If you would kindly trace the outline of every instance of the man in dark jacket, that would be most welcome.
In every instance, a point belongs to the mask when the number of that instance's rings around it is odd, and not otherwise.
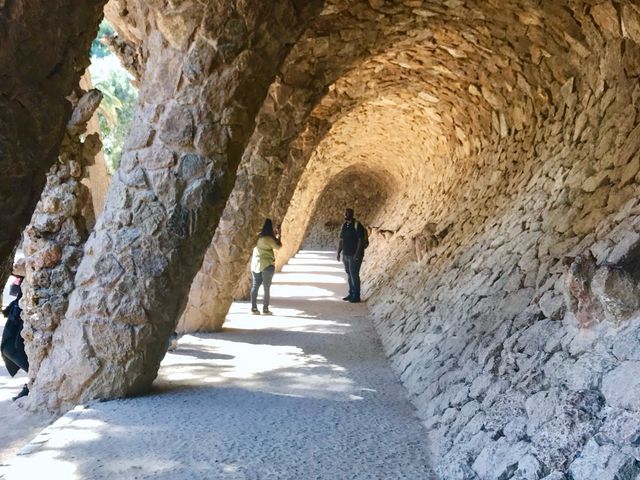
[[[365,230],[361,223],[356,221],[353,209],[347,208],[344,215],[344,223],[341,229],[337,253],[337,260],[340,261],[341,252],[343,255],[343,261],[348,278],[349,294],[342,299],[353,303],[358,303],[361,301],[360,296],[360,278],[359,273],[364,253]]]
[[[16,278],[11,287],[10,294],[17,297],[2,312],[7,319],[4,328],[0,345],[0,351],[4,362],[9,373],[13,377],[21,369],[28,373],[29,364],[27,356],[25,352],[24,343],[21,333],[23,326],[23,322],[21,318],[21,309],[19,305],[19,301],[22,296],[21,285],[25,275],[25,268],[23,260],[19,260],[14,266],[12,275]],[[25,384],[21,391],[13,400],[29,394],[28,386]]]

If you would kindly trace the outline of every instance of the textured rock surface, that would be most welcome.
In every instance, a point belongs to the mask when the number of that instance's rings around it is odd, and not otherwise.
[[[84,167],[84,174],[82,182],[90,191],[93,208],[93,218],[88,219],[88,228],[93,228],[96,217],[100,215],[104,207],[104,203],[110,180],[110,176],[107,170],[103,151],[101,149],[94,157],[86,160],[88,163]],[[94,114],[88,122],[86,135],[99,134],[99,122],[97,114]],[[80,81],[80,88],[87,91],[94,88],[88,70]]]
[[[88,243],[69,308],[29,399],[32,405],[59,408],[84,399],[132,394],[146,389],[154,377],[167,339],[186,300],[186,289],[211,247],[189,305],[201,313],[189,328],[219,328],[265,213],[284,220],[281,265],[300,248],[309,231],[314,242],[325,202],[340,204],[344,189],[336,188],[345,172],[379,181],[382,207],[370,211],[371,243],[363,269],[364,291],[385,349],[426,425],[436,469],[443,479],[542,479],[633,478],[639,464],[637,378],[640,325],[637,300],[640,228],[639,180],[640,160],[640,9],[635,1],[384,1],[326,1],[320,15],[302,8],[303,2],[215,2],[118,1],[110,5],[131,55],[141,65],[141,102],[120,169],[110,189],[105,212]],[[216,239],[209,245],[240,163],[241,172]]]
[[[53,334],[63,318],[67,308],[69,296],[74,288],[74,277],[83,254],[82,248],[88,236],[88,229],[94,217],[92,199],[88,188],[81,183],[86,174],[86,166],[95,163],[95,157],[102,147],[97,133],[87,135],[82,142],[79,137],[85,134],[87,125],[102,99],[101,93],[96,90],[85,91],[78,89],[72,102],[74,109],[62,141],[59,158],[47,174],[47,181],[30,223],[25,230],[22,245],[26,263],[26,274],[21,303],[24,326],[22,332],[29,361],[29,378],[31,382],[37,376],[41,362],[48,355],[51,345]]]
[[[266,215],[279,220],[283,218],[297,182],[301,176],[311,152],[328,129],[329,121],[340,113],[333,88],[326,92],[328,86],[373,53],[381,52],[389,45],[400,40],[405,34],[402,23],[407,20],[408,7],[402,7],[399,12],[391,12],[388,18],[375,12],[365,2],[353,2],[348,9],[339,1],[326,1],[323,13],[312,22],[285,61],[256,120],[256,128],[245,152],[234,192],[228,203],[220,225],[221,231],[217,233],[204,260],[202,267],[192,286],[188,305],[180,321],[180,330],[219,330],[234,297],[246,290],[246,266],[255,242],[255,234],[260,228]],[[354,42],[354,36],[359,36],[359,42]],[[415,17],[422,24],[426,20]]]
[[[54,4],[45,0],[28,0],[20,2],[0,1],[0,114],[0,168],[2,172],[0,185],[0,264],[12,254],[24,227],[28,223],[45,183],[45,174],[57,158],[57,152],[72,108],[66,98],[77,85],[83,72],[89,61],[89,46],[97,31],[105,0],[82,2],[63,0]]]
[[[61,409],[92,398],[109,398],[146,391],[155,377],[166,348],[166,342],[175,325],[191,281],[201,263],[235,179],[235,171],[254,124],[254,119],[283,58],[317,8],[315,1],[298,7],[284,1],[269,4],[221,2],[204,6],[192,3],[166,5],[162,2],[128,3],[126,8],[134,22],[144,13],[145,27],[144,50],[149,51],[140,90],[140,102],[118,171],[112,179],[104,210],[88,240],[65,317],[55,333],[50,354],[44,359],[28,399],[28,408]]]
[[[279,136],[268,137],[275,130],[286,130],[295,128],[291,102],[289,100],[290,88],[277,81],[271,88],[259,115],[251,143],[243,156],[232,194],[228,201],[202,265],[192,284],[187,305],[178,325],[178,331],[216,331],[221,328],[230,306],[237,293],[237,285],[250,275],[246,267],[257,237],[265,218],[269,217],[278,175],[283,169],[283,161],[273,153],[282,140]],[[294,58],[301,57],[297,53]]]
[[[332,86],[338,105],[329,133],[319,138],[295,191],[284,224],[283,264],[303,241],[309,222],[294,212],[313,210],[315,200],[332,179],[348,168],[377,172],[397,185],[377,216],[362,274],[368,301],[386,350],[427,426],[440,478],[482,479],[635,478],[640,457],[634,440],[638,416],[635,374],[640,325],[637,312],[638,170],[640,163],[639,100],[640,48],[636,31],[640,12],[634,2],[500,2],[500,10],[473,2],[455,2],[455,13],[434,2],[417,2],[416,10],[429,16],[431,30],[404,51],[398,44],[364,64],[351,79],[347,74]],[[592,258],[591,266],[573,275],[564,258]],[[370,2],[379,11],[393,11],[388,2]]]
[[[357,220],[363,224],[368,230],[372,230],[371,222],[378,210],[382,208],[389,194],[385,179],[379,178],[367,171],[362,174],[357,171],[346,170],[336,177],[325,189],[317,201],[317,207],[306,210],[316,212],[314,217],[310,219],[309,228],[305,235],[305,241],[303,247],[307,249],[326,249],[335,250],[337,246],[340,230],[343,220],[345,208],[353,208]],[[306,212],[298,212],[303,217]]]

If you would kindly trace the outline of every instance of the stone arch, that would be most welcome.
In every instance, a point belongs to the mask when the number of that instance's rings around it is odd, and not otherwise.
[[[189,301],[179,323],[180,330],[219,330],[222,326],[238,282],[242,275],[250,254],[255,235],[266,216],[282,218],[296,182],[308,159],[309,154],[330,125],[328,115],[335,110],[331,107],[335,100],[331,82],[350,71],[361,72],[359,67],[369,56],[379,54],[405,37],[407,33],[401,28],[394,27],[394,23],[402,24],[408,17],[417,29],[425,28],[425,18],[412,15],[405,5],[389,10],[388,16],[372,14],[370,6],[357,3],[351,6],[353,10],[346,10],[337,2],[326,4],[326,14],[310,27],[304,39],[293,48],[258,117],[256,130],[243,157],[234,192],[224,212],[219,232],[214,238],[192,287]],[[363,41],[354,47],[352,40],[354,35],[360,35]],[[279,189],[287,193],[280,194],[273,190]]]
[[[637,471],[637,461],[626,453],[631,446],[616,426],[638,413],[638,384],[621,391],[623,380],[637,377],[638,326],[626,294],[638,288],[635,278],[624,275],[638,251],[640,13],[634,1],[489,2],[477,1],[344,2],[336,0],[306,11],[300,2],[270,2],[269,8],[248,2],[171,2],[163,14],[161,2],[118,2],[128,13],[131,36],[143,39],[137,51],[145,61],[139,120],[129,136],[128,153],[109,193],[105,214],[88,243],[67,317],[54,337],[54,348],[28,401],[56,409],[92,398],[107,398],[143,391],[152,382],[168,335],[183,305],[187,287],[199,265],[241,164],[230,212],[251,204],[259,214],[226,224],[242,230],[235,265],[243,268],[244,243],[265,212],[286,218],[285,251],[292,255],[304,237],[305,221],[297,214],[338,171],[360,163],[395,176],[398,187],[380,213],[363,273],[369,306],[387,351],[429,432],[440,475],[445,478],[503,478],[534,470],[534,476],[571,474],[574,479],[602,468],[592,458],[609,458],[620,472]],[[266,187],[271,204],[242,199],[242,192]],[[551,444],[555,427],[569,433]]]
[[[489,39],[474,45],[485,53],[478,78],[453,75],[455,60],[437,66],[446,79],[422,95],[432,106],[426,126],[444,125],[444,148],[431,154],[432,170],[388,208],[378,241],[363,270],[372,311],[386,349],[428,427],[442,478],[498,478],[531,467],[542,475],[555,471],[587,476],[599,468],[592,458],[605,452],[593,439],[598,432],[612,438],[615,423],[630,405],[614,384],[633,372],[628,354],[616,359],[626,341],[619,336],[638,331],[638,322],[622,323],[638,305],[627,297],[637,286],[624,271],[637,253],[637,203],[639,159],[638,100],[638,10],[630,3],[589,5],[540,5],[512,12],[522,25],[501,37],[495,49]],[[296,214],[331,176],[332,165],[343,161],[346,132],[367,126],[366,115],[381,99],[372,98],[346,113],[342,111],[310,153],[311,157],[292,197],[285,225],[286,259],[298,249],[305,223]],[[574,432],[551,445],[546,441],[560,422],[570,422]],[[622,452],[624,442],[614,441],[621,472],[635,461]],[[581,419],[573,418],[577,403],[590,411]],[[583,345],[585,325],[590,327],[588,346]],[[603,309],[584,310],[587,300]],[[350,92],[366,91],[360,81]],[[466,58],[456,50],[448,52],[453,58]],[[558,421],[549,422],[548,407]],[[562,259],[569,256],[569,274]],[[483,70],[495,73],[482,79]],[[610,347],[614,334],[617,347]]]
[[[374,170],[364,164],[355,164],[340,172],[328,181],[318,196],[316,205],[306,211],[310,212],[309,219],[302,245],[306,249],[335,249],[339,235],[344,209],[348,207],[355,210],[358,220],[368,227],[375,225],[377,216],[389,197],[395,189],[394,182],[386,172]]]
[[[59,410],[84,399],[115,397],[146,390],[154,379],[189,284],[195,274],[232,187],[240,157],[252,131],[256,115],[283,58],[321,5],[317,1],[298,6],[286,1],[259,6],[225,1],[204,5],[189,3],[165,8],[164,4],[145,3],[143,25],[144,49],[148,54],[141,85],[139,106],[120,166],[111,183],[104,211],[86,245],[66,315],[54,335],[51,352],[43,361],[28,399],[29,407]],[[212,45],[208,38],[221,40]]]
[[[547,11],[528,5],[517,7],[507,14],[490,5],[480,6],[469,4],[463,15],[451,16],[449,11],[429,5],[422,11],[401,6],[373,5],[373,12],[361,6],[352,6],[357,13],[351,23],[344,7],[328,6],[331,27],[325,21],[297,51],[297,58],[306,57],[282,75],[285,87],[280,95],[291,97],[309,104],[320,89],[329,84],[329,90],[319,105],[310,115],[308,124],[325,125],[320,129],[325,132],[341,113],[372,97],[378,97],[377,88],[404,91],[405,98],[399,98],[400,103],[419,95],[423,103],[440,104],[439,108],[431,108],[433,125],[440,124],[443,134],[435,137],[448,143],[452,149],[464,149],[462,157],[491,144],[491,134],[506,136],[523,128],[524,124],[548,115],[550,92],[537,67],[527,66],[527,61],[539,63],[546,58],[531,37],[542,43],[541,23],[546,16],[559,16],[571,26],[571,33],[583,38],[576,30],[576,20],[568,17],[565,8],[549,7]],[[304,140],[297,145],[286,137],[278,149],[269,141],[266,148],[260,145],[250,151],[264,163],[265,149],[270,158],[279,158],[286,166],[283,172],[261,173],[268,182],[281,185],[270,215],[282,218],[309,155],[324,133],[313,138],[303,133]],[[240,233],[241,238],[225,242],[238,252],[224,252],[224,262],[218,264],[215,255],[205,262],[203,269],[213,279],[206,285],[202,275],[194,283],[193,292],[202,294],[228,275],[217,277],[214,271],[227,272],[222,264],[234,263],[233,271],[241,271],[248,255],[251,234]],[[212,317],[215,330],[221,326],[235,289],[235,281],[232,286],[211,290],[216,293],[186,312],[197,311],[200,318],[196,323],[203,326]],[[247,219],[232,206],[228,213],[242,219],[226,231],[255,231],[269,208],[263,205],[257,218]],[[556,43],[567,44],[562,22],[551,18],[547,41],[557,49]],[[556,75],[564,75],[579,63],[574,55],[568,63],[559,66]],[[356,47],[344,48],[355,31],[361,32],[363,41]],[[362,58],[350,70],[340,63],[350,58]],[[308,62],[305,47],[311,48],[312,57],[320,56],[320,61]],[[327,36],[327,29],[345,32],[343,37]],[[512,38],[506,39],[492,33],[506,31],[508,26]],[[322,78],[330,78],[338,75],[336,83],[317,83]],[[491,82],[499,71],[507,81]],[[255,189],[255,180],[241,183],[240,190],[250,183]],[[368,54],[358,53],[363,46],[369,49]],[[306,78],[315,78],[311,86],[304,82]],[[511,26],[514,15],[520,21]],[[492,20],[479,26],[478,20]],[[438,90],[440,97],[428,92]],[[338,54],[327,56],[327,50]],[[296,116],[305,110],[294,110]],[[340,68],[346,73],[340,78]],[[482,45],[492,45],[493,50]],[[369,81],[363,85],[362,78]]]

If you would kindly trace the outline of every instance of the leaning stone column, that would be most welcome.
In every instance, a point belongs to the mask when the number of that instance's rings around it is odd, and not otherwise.
[[[89,190],[93,208],[93,218],[87,219],[89,229],[92,229],[95,224],[95,218],[101,214],[104,206],[104,202],[110,179],[107,169],[103,150],[101,149],[95,155],[85,159],[88,163],[84,165],[83,178],[83,183]],[[91,135],[95,134],[99,137],[99,123],[97,115],[94,113],[89,120],[87,124],[87,135]],[[91,90],[93,86],[89,72],[87,71],[81,80],[80,85],[82,89],[87,91]]]
[[[19,1],[0,1],[0,172],[0,265],[12,254],[24,227],[28,222],[45,184],[45,174],[57,158],[58,151],[71,111],[70,105],[66,98],[78,84],[81,75],[89,61],[89,46],[96,34],[106,0],[79,1],[75,0],[23,0]]]
[[[284,138],[269,136],[275,122],[279,122],[283,131],[298,132],[303,128],[302,120],[307,119],[309,100],[314,94],[313,90],[295,89],[277,82],[271,88],[270,94],[262,108],[252,142],[245,152],[236,183],[213,240],[206,254],[201,268],[193,282],[186,307],[178,326],[179,332],[210,331],[220,331],[233,300],[247,295],[251,284],[248,265],[255,242],[265,218],[270,217],[278,223],[283,218],[273,214],[275,201],[279,188],[284,188],[282,184],[283,170],[303,171],[296,163],[303,163],[303,156],[292,152],[305,152],[305,159],[309,146],[316,143],[310,141],[310,137],[316,137],[318,130],[309,126],[292,142]],[[304,113],[289,110],[292,104]]]
[[[74,287],[74,277],[82,256],[82,248],[88,236],[87,220],[92,221],[94,217],[93,207],[89,190],[81,182],[86,173],[86,165],[92,164],[102,146],[97,133],[90,134],[81,142],[80,135],[85,133],[87,124],[103,98],[98,89],[87,92],[80,90],[75,100],[75,108],[62,143],[58,160],[48,172],[46,184],[31,221],[24,232],[23,247],[26,263],[26,274],[22,302],[24,327],[22,333],[29,362],[29,377],[31,381],[36,377],[40,364],[49,352],[54,331],[64,316],[70,294]]]
[[[189,286],[203,259],[235,179],[235,171],[253,126],[255,115],[288,49],[317,10],[320,2],[303,2],[295,9],[288,0],[242,2],[222,1],[214,3],[180,5],[180,11],[170,16],[164,9],[154,12],[157,26],[148,39],[149,58],[141,84],[140,102],[120,167],[112,179],[103,213],[86,245],[65,318],[56,332],[50,355],[43,362],[28,399],[28,407],[60,410],[90,399],[103,399],[144,392],[151,385],[166,350],[167,340],[186,301]]]
[[[284,104],[290,101],[289,94],[293,89],[278,82],[273,85],[261,110],[251,143],[245,152],[233,191],[228,201],[212,242],[208,249],[201,267],[192,284],[187,305],[178,325],[178,332],[220,331],[234,297],[243,286],[243,277],[247,276],[247,265],[258,234],[266,217],[268,217],[284,161],[276,152],[286,157],[287,148],[283,148],[284,140],[272,134],[275,125],[288,125],[295,116],[285,110]]]

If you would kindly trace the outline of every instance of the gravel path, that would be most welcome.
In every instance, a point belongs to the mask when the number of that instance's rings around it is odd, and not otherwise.
[[[55,419],[48,415],[36,415],[17,408],[11,398],[18,394],[27,380],[26,372],[19,371],[14,378],[10,377],[3,362],[0,358],[0,464],[13,456],[30,440]],[[10,277],[3,289],[2,296],[2,308],[6,307],[14,298],[9,295],[9,287],[14,277]],[[6,321],[4,316],[0,314],[0,334]],[[22,252],[18,251],[18,257],[23,257]]]
[[[248,315],[249,304],[234,302],[223,333],[182,336],[177,351],[165,357],[153,393],[143,397],[100,403],[77,408],[50,426],[0,471],[8,479],[45,478],[124,479],[433,479],[429,464],[425,432],[386,360],[363,304],[355,305],[340,301],[346,288],[342,267],[329,252],[306,252],[299,253],[274,280],[272,291],[272,317]]]

